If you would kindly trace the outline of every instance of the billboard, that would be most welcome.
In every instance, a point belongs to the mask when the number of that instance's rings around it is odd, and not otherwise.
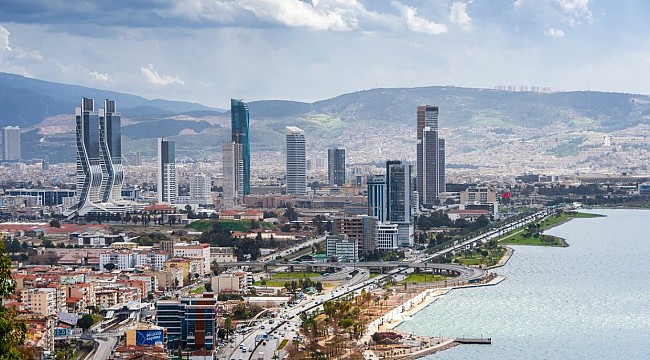
[[[136,346],[143,346],[161,344],[163,343],[163,329],[148,329],[144,330],[136,330]]]

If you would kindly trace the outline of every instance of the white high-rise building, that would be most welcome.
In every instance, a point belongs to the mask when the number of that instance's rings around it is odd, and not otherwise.
[[[17,126],[7,126],[3,128],[3,135],[2,139],[3,149],[3,160],[21,160],[21,147],[20,128]]]
[[[203,173],[196,173],[191,177],[190,188],[190,200],[202,204],[212,204],[211,191],[211,187],[212,185],[210,177]]]
[[[223,162],[223,204],[225,208],[230,208],[241,203],[241,198],[244,193],[244,167],[242,153],[243,144],[232,142],[227,142],[222,145]]]
[[[297,127],[293,126],[288,126],[286,129],[286,184],[287,188],[286,193],[290,195],[302,195],[306,194],[306,152],[305,135],[304,131]]]
[[[419,195],[419,200],[422,205],[426,207],[434,206],[439,200],[439,194],[445,191],[445,140],[439,137],[439,122],[438,120],[439,110],[438,106],[426,106],[417,106],[417,191]]]
[[[178,191],[176,180],[175,155],[175,143],[164,138],[158,138],[158,157],[157,180],[158,203],[176,204]]]

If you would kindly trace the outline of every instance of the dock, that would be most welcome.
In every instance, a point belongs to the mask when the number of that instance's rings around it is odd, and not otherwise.
[[[491,344],[491,338],[458,338],[454,339],[454,341],[460,344],[480,344],[487,345]]]

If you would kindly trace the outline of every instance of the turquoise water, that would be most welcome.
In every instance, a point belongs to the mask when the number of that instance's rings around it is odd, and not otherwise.
[[[425,358],[432,359],[650,359],[650,210],[600,210],[591,212],[607,215],[601,218],[576,219],[546,232],[567,239],[570,248],[529,247],[516,246],[514,255],[506,266],[495,271],[508,277],[501,284],[491,287],[455,290],[432,304],[398,327],[402,331],[431,336],[456,337],[492,337],[492,345],[462,345]]]

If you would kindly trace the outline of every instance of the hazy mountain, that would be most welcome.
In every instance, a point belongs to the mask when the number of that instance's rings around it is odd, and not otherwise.
[[[515,92],[442,86],[414,88],[390,88],[359,91],[312,103],[278,100],[252,101],[248,103],[251,120],[251,141],[256,149],[281,149],[285,125],[301,126],[313,139],[327,143],[339,142],[342,134],[352,134],[361,127],[389,128],[393,126],[415,126],[416,106],[426,104],[440,106],[440,127],[453,128],[472,126],[497,128],[501,133],[518,126],[540,128],[558,123],[572,131],[586,130],[608,132],[650,123],[650,97],[643,95],[595,92],[559,92],[555,93]],[[19,125],[24,128],[35,126],[43,131],[48,122],[40,123],[47,117],[65,114],[49,131],[34,132],[24,135],[25,148],[32,146],[28,154],[33,157],[71,158],[56,155],[56,151],[71,151],[62,144],[70,141],[73,137],[67,115],[71,118],[81,96],[92,97],[99,101],[105,98],[115,99],[124,119],[123,130],[125,149],[136,149],[141,141],[161,136],[176,137],[179,143],[188,143],[205,157],[206,152],[199,149],[217,148],[228,138],[229,112],[194,103],[163,100],[148,100],[138,96],[71,85],[53,83],[0,72],[0,126]],[[184,152],[191,157],[194,150]]]

